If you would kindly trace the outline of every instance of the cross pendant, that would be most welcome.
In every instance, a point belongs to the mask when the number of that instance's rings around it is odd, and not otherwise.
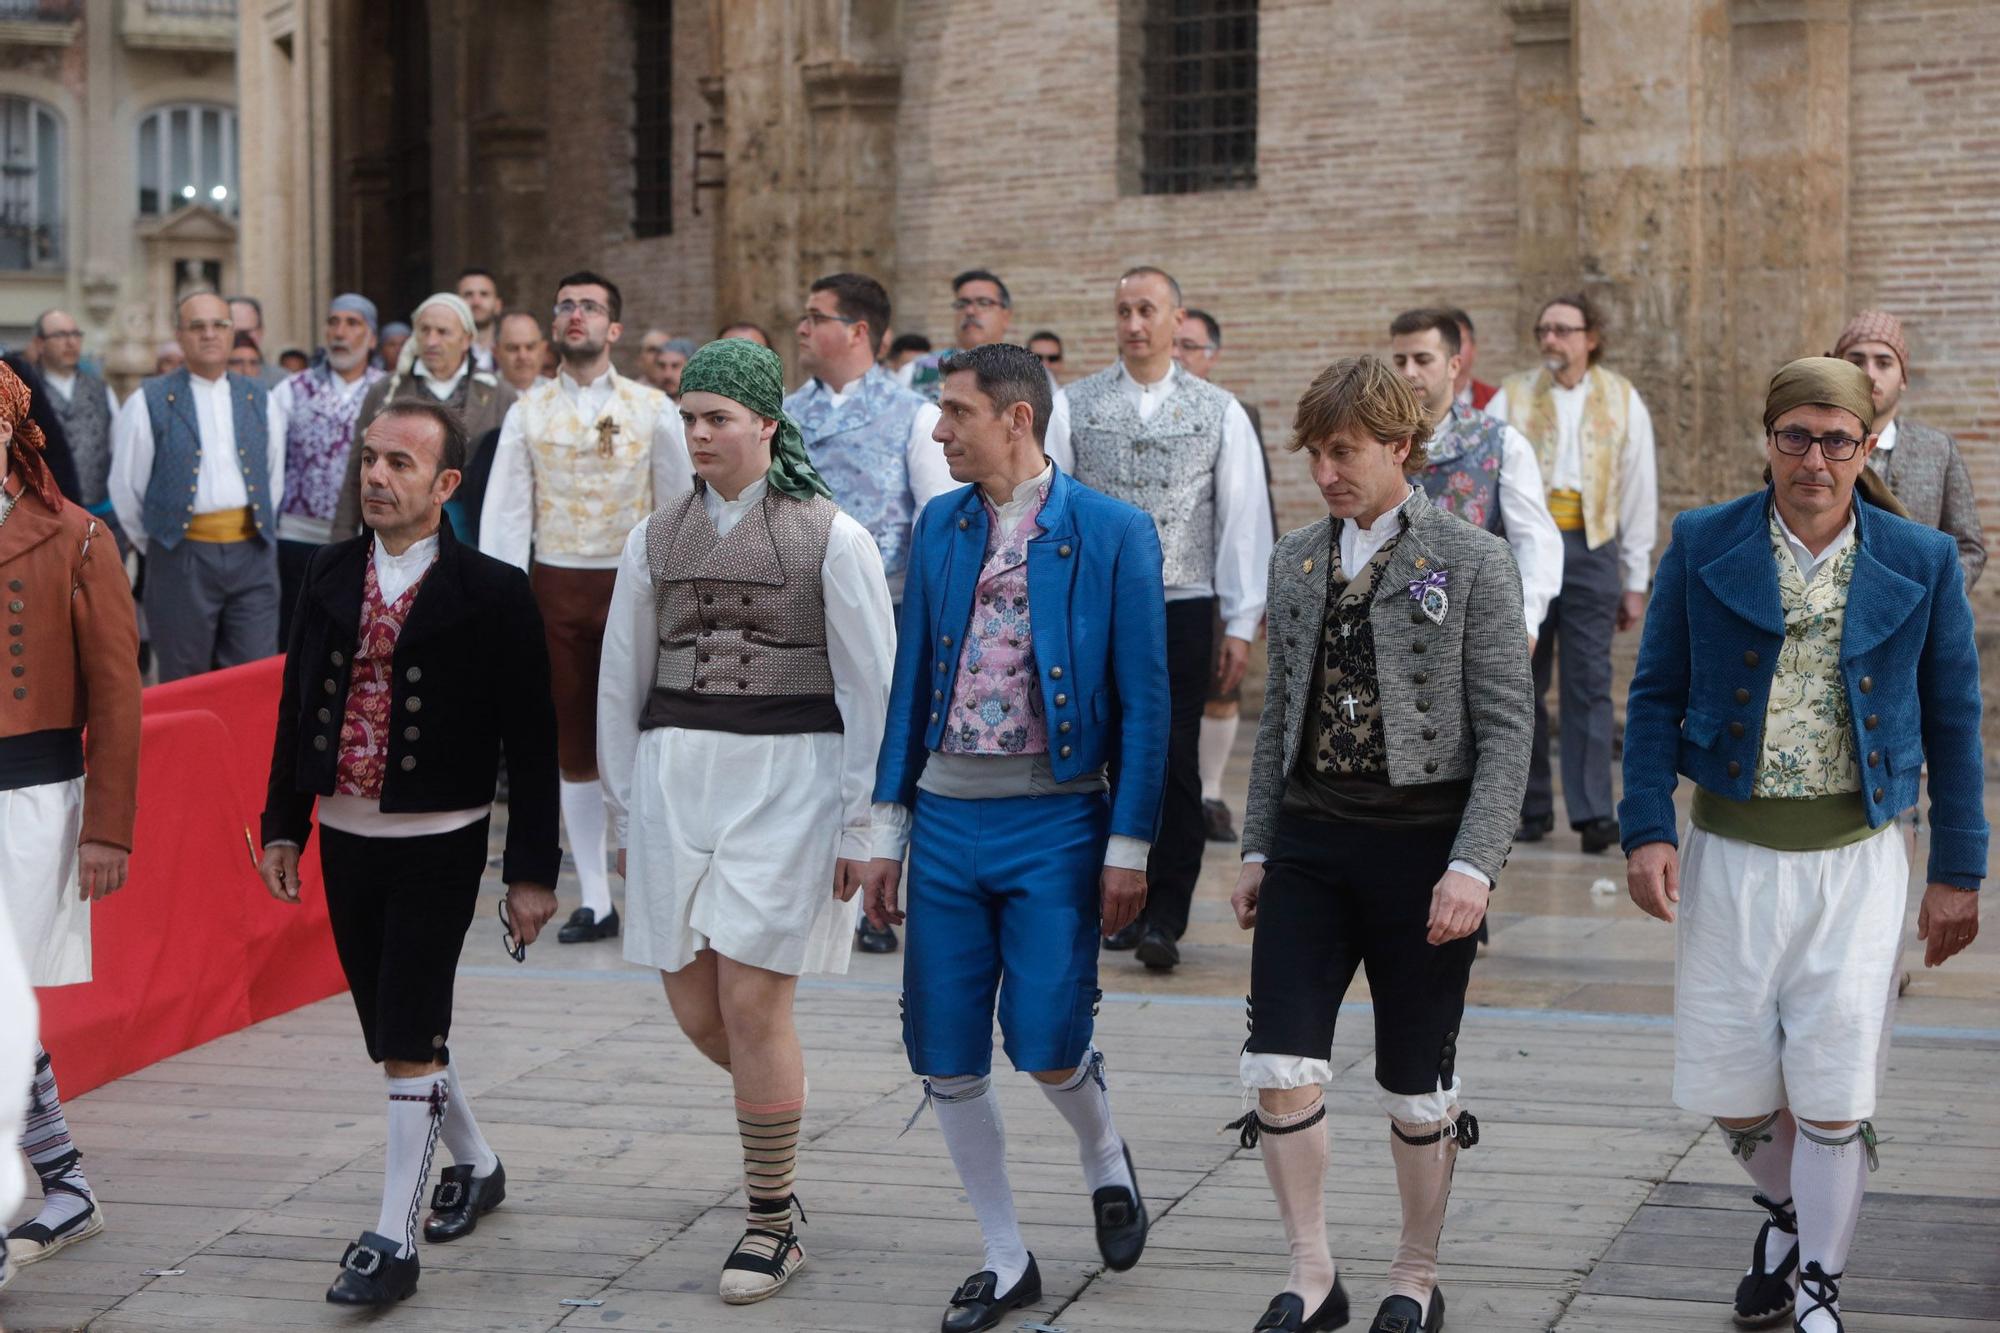
[[[1351,622],[1346,622],[1341,625],[1341,634],[1344,639],[1348,638],[1352,632],[1353,626]]]
[[[618,424],[610,415],[598,420],[595,427],[598,437],[598,452],[600,457],[609,458],[613,451],[613,442],[618,430]]]
[[[1340,705],[1345,714],[1347,720],[1351,725],[1358,721],[1357,707],[1358,700],[1350,693],[1340,701]]]

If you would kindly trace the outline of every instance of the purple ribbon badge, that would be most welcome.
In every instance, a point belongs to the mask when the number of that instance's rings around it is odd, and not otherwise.
[[[1417,602],[1424,615],[1434,624],[1442,625],[1447,615],[1449,604],[1446,588],[1448,583],[1447,570],[1435,569],[1419,579],[1412,581],[1408,586],[1413,601]]]

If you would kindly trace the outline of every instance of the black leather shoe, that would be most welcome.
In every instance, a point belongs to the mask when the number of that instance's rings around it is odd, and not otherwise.
[[[1158,926],[1150,926],[1145,929],[1136,947],[1136,956],[1150,971],[1169,971],[1180,962],[1180,953],[1176,941]]]
[[[899,946],[897,934],[892,926],[885,926],[878,930],[864,916],[859,919],[856,930],[855,945],[861,952],[873,954],[884,954],[896,952]]]
[[[1239,842],[1239,835],[1234,825],[1232,813],[1226,803],[1220,800],[1203,800],[1203,811],[1206,842],[1233,844]]]
[[[614,907],[600,922],[592,909],[581,906],[573,912],[558,933],[558,942],[563,943],[591,942],[615,937],[619,934],[620,919]]]
[[[1582,850],[1586,853],[1597,854],[1618,845],[1620,840],[1619,826],[1615,818],[1605,817],[1585,822],[1578,826]]]
[[[455,1165],[445,1168],[431,1202],[432,1211],[424,1224],[424,1237],[428,1242],[445,1243],[469,1234],[476,1229],[480,1217],[496,1208],[506,1198],[504,1165],[497,1164],[491,1174],[483,1178],[474,1177],[471,1165]]]
[[[1440,1289],[1434,1287],[1430,1298],[1428,1312],[1419,1310],[1416,1302],[1407,1296],[1393,1295],[1383,1300],[1368,1333],[1439,1333],[1444,1327],[1445,1302]]]
[[[1143,936],[1145,929],[1143,920],[1135,920],[1104,939],[1102,947],[1108,951],[1121,952],[1135,949]]]
[[[1536,842],[1542,840],[1553,830],[1555,817],[1551,814],[1523,815],[1516,832],[1514,841],[1518,843]]]
[[[1350,1318],[1349,1299],[1337,1275],[1333,1289],[1309,1317],[1305,1312],[1302,1297],[1290,1292],[1284,1292],[1273,1298],[1263,1315],[1253,1327],[1253,1333],[1313,1333],[1317,1331],[1336,1330],[1346,1326]]]
[[[941,1322],[942,1333],[972,1333],[993,1327],[1009,1312],[1035,1303],[1042,1298],[1042,1283],[1034,1257],[1030,1254],[1025,1272],[1010,1291],[1004,1294],[996,1293],[997,1277],[992,1270],[983,1270],[967,1278],[956,1291]]]
[[[377,1233],[364,1230],[359,1240],[348,1247],[343,1256],[339,1276],[326,1292],[326,1302],[354,1306],[373,1306],[390,1305],[407,1298],[416,1290],[421,1265],[415,1251],[407,1258],[395,1258],[398,1243]]]
[[[1144,1250],[1149,1230],[1149,1217],[1136,1183],[1136,1176],[1128,1144],[1122,1144],[1124,1159],[1134,1184],[1131,1189],[1121,1186],[1106,1186],[1093,1192],[1092,1201],[1097,1243],[1106,1266],[1114,1271],[1127,1271],[1137,1263]]]

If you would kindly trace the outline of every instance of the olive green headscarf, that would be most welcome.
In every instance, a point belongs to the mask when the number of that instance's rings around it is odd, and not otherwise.
[[[831,497],[831,491],[807,458],[800,429],[783,410],[782,363],[773,351],[748,340],[731,338],[707,343],[688,360],[682,372],[681,393],[708,392],[728,398],[778,425],[772,443],[773,460],[767,476],[771,488],[803,501],[817,495]]]
[[[1776,372],[1769,384],[1763,419],[1767,433],[1782,415],[1801,405],[1821,405],[1849,411],[1860,421],[1864,433],[1872,432],[1875,417],[1869,378],[1859,367],[1841,359],[1825,357],[1805,357],[1790,362]],[[1910,515],[1874,468],[1864,465],[1857,475],[1856,490],[1871,503],[1906,519]],[[1766,467],[1766,482],[1770,481],[1770,469]]]

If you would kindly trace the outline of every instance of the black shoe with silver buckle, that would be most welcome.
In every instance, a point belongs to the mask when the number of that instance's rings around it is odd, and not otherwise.
[[[373,1231],[364,1231],[359,1240],[348,1247],[341,1261],[341,1272],[325,1295],[328,1303],[359,1306],[390,1305],[407,1298],[416,1290],[421,1265],[414,1250],[407,1258],[395,1258],[399,1245],[394,1241]]]
[[[863,916],[859,919],[856,930],[855,945],[861,952],[873,954],[895,953],[899,947],[899,939],[892,925],[878,929]]]
[[[470,1164],[446,1167],[431,1199],[432,1212],[423,1225],[424,1237],[429,1242],[446,1243],[469,1234],[476,1229],[480,1217],[496,1208],[506,1197],[506,1179],[504,1167],[497,1159],[495,1169],[487,1177],[476,1177]]]
[[[1105,1186],[1093,1192],[1092,1201],[1097,1244],[1106,1266],[1114,1271],[1126,1271],[1136,1265],[1145,1248],[1149,1227],[1149,1217],[1136,1183],[1136,1175],[1128,1145],[1122,1145],[1124,1160],[1133,1183],[1130,1189],[1120,1185]]]
[[[1445,1302],[1440,1289],[1434,1287],[1430,1297],[1428,1311],[1420,1310],[1415,1300],[1403,1295],[1390,1295],[1381,1304],[1368,1333],[1440,1333],[1444,1326]]]
[[[558,942],[563,943],[590,942],[616,937],[619,933],[619,915],[614,907],[600,920],[592,908],[580,907],[573,912],[558,933]]]
[[[1333,1288],[1314,1312],[1307,1316],[1301,1296],[1291,1292],[1284,1292],[1273,1298],[1263,1315],[1253,1327],[1253,1333],[1320,1333],[1345,1327],[1350,1320],[1350,1306],[1347,1294],[1337,1275]]]
[[[983,1270],[967,1278],[955,1292],[941,1323],[941,1333],[973,1333],[993,1327],[1008,1313],[1035,1303],[1042,1298],[1042,1282],[1034,1257],[1030,1253],[1024,1273],[1011,1289],[1003,1294],[997,1292],[997,1275],[991,1270]]]

